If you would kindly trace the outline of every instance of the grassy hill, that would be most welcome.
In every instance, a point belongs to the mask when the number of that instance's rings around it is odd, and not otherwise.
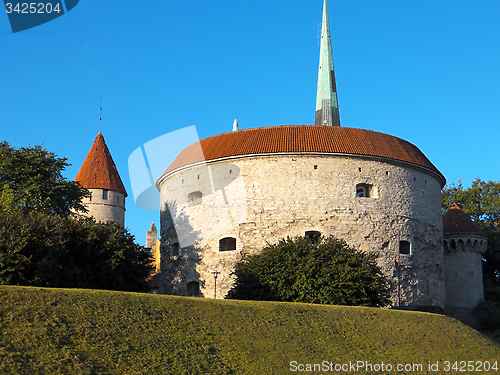
[[[460,322],[442,315],[370,308],[202,299],[90,290],[52,289],[0,286],[0,373],[13,374],[279,374],[296,373],[309,368],[298,365],[322,365],[323,369],[334,370],[335,366],[360,361],[373,365],[393,365],[393,373],[412,373],[412,371],[396,371],[396,364],[422,365],[423,372],[414,366],[414,373],[438,373],[434,371],[427,371],[428,363],[438,364],[440,373],[444,373],[445,361],[468,361],[500,361],[500,346]],[[375,366],[372,373],[391,373],[386,371],[375,372]],[[364,373],[361,366],[356,373]]]

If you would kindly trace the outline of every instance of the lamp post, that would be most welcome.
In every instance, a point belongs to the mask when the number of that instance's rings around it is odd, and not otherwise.
[[[214,299],[216,299],[216,295],[217,277],[220,272],[216,271],[209,271],[214,274]]]

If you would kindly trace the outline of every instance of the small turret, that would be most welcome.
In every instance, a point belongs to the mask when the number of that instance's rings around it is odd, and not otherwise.
[[[159,272],[160,270],[160,241],[158,238],[157,234],[157,230],[154,222],[153,222],[149,230],[146,234],[146,248],[152,249],[151,250],[154,260],[153,260],[155,268],[155,272]]]
[[[455,203],[443,217],[443,240],[445,267],[446,295],[446,301],[445,308],[448,312],[472,310],[484,296],[482,268],[482,256],[487,248],[487,236]]]
[[[82,202],[88,211],[88,216],[92,216],[98,221],[104,222],[111,221],[117,221],[123,228],[125,215],[125,200],[127,193],[122,182],[108,148],[101,132],[99,132],[76,177],[75,180],[90,191],[92,197],[86,198]]]
[[[154,221],[151,225],[149,230],[146,235],[146,248],[153,248],[156,242],[157,238],[157,231]]]

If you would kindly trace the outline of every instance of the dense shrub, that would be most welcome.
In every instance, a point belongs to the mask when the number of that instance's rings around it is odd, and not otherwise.
[[[61,287],[107,289],[127,291],[147,291],[146,278],[151,271],[151,254],[134,242],[134,237],[114,221],[106,224],[96,223],[94,219],[88,218],[75,219],[68,216],[49,215],[33,211],[25,213],[21,211],[0,212],[0,284],[52,287]]]
[[[389,303],[387,282],[376,262],[373,254],[368,255],[349,247],[344,241],[331,237],[312,240],[306,236],[300,238],[281,240],[278,244],[265,247],[260,254],[247,256],[240,262],[236,264],[234,272],[236,279],[233,287],[225,298],[237,299],[282,301],[345,305],[384,306]]]

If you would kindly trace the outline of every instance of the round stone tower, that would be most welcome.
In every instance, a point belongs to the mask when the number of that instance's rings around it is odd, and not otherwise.
[[[92,197],[86,198],[82,202],[88,210],[88,216],[92,216],[99,222],[117,221],[124,228],[125,212],[125,199],[127,194],[114,162],[101,132],[99,132],[77,175],[75,179],[85,188],[89,189]]]
[[[184,149],[156,184],[162,198],[161,237],[162,241],[161,256],[163,280],[159,292],[187,295],[196,295],[221,298],[226,294],[233,282],[231,274],[235,264],[247,254],[259,253],[263,247],[287,237],[330,235],[346,240],[350,245],[367,253],[376,253],[379,266],[390,281],[393,306],[444,306],[445,298],[440,191],[445,182],[444,177],[416,146],[397,137],[368,130],[331,126],[296,125],[258,128],[229,132],[204,139]]]
[[[445,309],[447,313],[455,314],[472,310],[483,297],[484,299],[482,265],[482,256],[487,248],[487,236],[455,203],[446,213],[443,217],[443,225],[444,239],[443,244],[444,250],[446,293],[446,300]]]
[[[162,280],[159,289],[160,293],[222,298],[232,286],[234,265],[246,255],[258,253],[266,246],[287,237],[330,235],[346,240],[348,244],[367,253],[376,253],[378,264],[390,281],[392,304],[398,306],[431,306],[444,307],[445,297],[442,222],[440,193],[446,179],[415,145],[394,136],[367,130],[341,127],[326,0],[324,0],[316,106],[315,125],[277,126],[233,131],[204,139],[183,150],[156,183],[162,199],[161,218],[161,260]]]

